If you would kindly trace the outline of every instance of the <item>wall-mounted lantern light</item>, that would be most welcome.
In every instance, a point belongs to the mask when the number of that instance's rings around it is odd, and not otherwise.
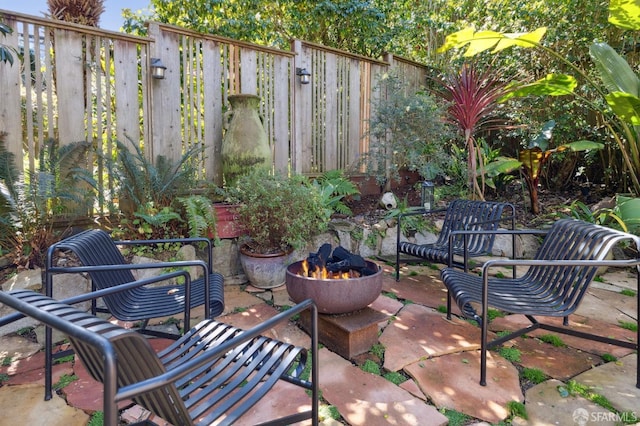
[[[423,206],[426,211],[433,210],[435,201],[434,198],[435,186],[433,181],[429,180],[424,180],[421,186],[421,201]]]
[[[308,72],[306,68],[296,68],[296,75],[299,76],[301,85],[302,84],[309,84],[310,82],[310,77],[311,75],[309,71]]]
[[[165,72],[166,68],[163,64],[159,58],[151,58],[150,68],[151,70],[151,74],[152,78],[157,79],[164,79],[165,77]]]

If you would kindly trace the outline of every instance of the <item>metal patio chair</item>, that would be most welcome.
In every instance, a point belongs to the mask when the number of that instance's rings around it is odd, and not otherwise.
[[[139,333],[108,322],[69,305],[121,289],[131,290],[144,282],[140,281],[70,298],[60,302],[30,290],[0,292],[0,302],[17,310],[21,315],[11,314],[12,319],[27,315],[68,335],[70,342],[78,357],[94,379],[103,383],[104,425],[111,426],[119,424],[118,403],[130,399],[161,418],[153,420],[174,425],[209,424],[231,425],[268,393],[279,380],[284,380],[310,392],[310,409],[264,423],[284,426],[310,418],[313,425],[318,425],[318,370],[317,309],[311,300],[306,300],[250,329],[244,330],[210,319],[202,321],[167,348],[156,354],[145,337]],[[285,321],[307,309],[311,309],[311,350],[268,338],[262,335],[276,325]],[[307,363],[311,364],[309,379],[304,377]],[[2,324],[6,323],[5,318],[0,319]],[[148,420],[144,424],[155,424]]]
[[[147,329],[147,324],[150,319],[182,314],[184,318],[184,330],[191,328],[191,308],[204,305],[206,318],[212,318],[222,314],[224,307],[224,298],[223,275],[212,271],[212,250],[211,241],[206,238],[190,238],[163,240],[148,240],[114,241],[104,230],[94,229],[81,232],[54,244],[48,248],[45,264],[45,291],[47,296],[54,297],[53,275],[65,273],[88,273],[94,291],[111,288],[122,284],[135,281],[132,269],[146,269],[183,268],[195,266],[203,269],[202,278],[191,280],[187,273],[183,285],[174,284],[158,285],[169,276],[165,275],[152,281],[154,286],[136,286],[122,291],[110,293],[102,298],[107,309],[96,307],[96,300],[92,299],[92,313],[101,312],[108,312],[120,321],[140,322],[140,331],[146,334],[174,339],[179,336]],[[199,261],[201,260],[136,264],[127,263],[117,245],[156,245],[162,243],[174,243],[178,244],[203,243],[207,246],[208,262]],[[45,391],[46,399],[51,398],[51,365],[54,358],[65,356],[64,352],[51,354],[52,341],[51,330],[47,329],[45,333],[45,360],[46,366]],[[73,253],[81,261],[81,266],[62,267],[52,264],[57,250]]]
[[[463,268],[467,270],[469,257],[474,257],[491,254],[495,238],[494,234],[472,234],[468,236],[460,235],[451,238],[452,231],[483,230],[492,231],[497,229],[502,222],[508,222],[511,229],[515,229],[515,207],[509,203],[465,200],[459,199],[451,202],[446,209],[428,210],[430,211],[420,210],[403,214],[398,217],[397,226],[396,273],[396,281],[399,281],[400,271],[401,253],[416,257],[410,261],[420,261],[424,260]],[[419,244],[400,240],[402,219],[408,216],[439,213],[446,211],[442,229],[436,242],[427,244]],[[462,262],[456,260],[455,256],[463,256]],[[511,243],[515,249],[515,236]]]
[[[441,270],[441,277],[448,290],[448,296],[455,301],[465,317],[476,320],[481,328],[481,362],[480,385],[486,385],[486,370],[487,350],[536,329],[542,329],[638,350],[639,332],[635,342],[614,339],[568,328],[568,316],[576,311],[597,271],[600,266],[634,267],[638,273],[640,257],[628,260],[605,260],[613,247],[621,242],[631,242],[640,250],[640,237],[601,226],[572,219],[557,220],[548,231],[539,230],[495,231],[499,233],[524,234],[546,234],[541,246],[532,260],[514,259],[493,259],[486,262],[483,266],[481,275],[467,273],[452,267]],[[490,306],[507,313],[525,315],[532,324],[526,327],[488,342],[488,310]],[[490,277],[490,268],[527,266],[528,270],[520,277],[514,278]],[[563,327],[538,322],[536,316],[564,317]],[[640,389],[640,369],[636,370],[636,384]],[[449,319],[452,312],[448,309]],[[483,234],[488,231],[476,231]],[[640,286],[640,274],[637,279]],[[637,297],[640,303],[640,291]]]

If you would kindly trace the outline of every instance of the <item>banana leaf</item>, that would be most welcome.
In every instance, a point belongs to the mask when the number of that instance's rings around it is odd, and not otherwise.
[[[629,232],[636,233],[640,232],[640,198],[635,198],[618,195],[616,197],[616,206],[613,211],[619,216],[626,226]]]

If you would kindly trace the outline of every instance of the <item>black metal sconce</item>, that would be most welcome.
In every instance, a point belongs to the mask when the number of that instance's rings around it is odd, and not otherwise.
[[[435,201],[434,197],[435,187],[434,182],[430,180],[426,180],[422,182],[421,191],[421,201],[423,206],[426,211],[430,211],[435,207],[434,205]]]
[[[310,82],[310,77],[311,75],[309,71],[308,72],[306,68],[296,68],[296,75],[299,76],[301,85],[302,84],[309,84]]]
[[[159,58],[151,58],[150,68],[151,70],[151,74],[152,78],[157,79],[163,79],[165,78],[165,74],[166,68]]]

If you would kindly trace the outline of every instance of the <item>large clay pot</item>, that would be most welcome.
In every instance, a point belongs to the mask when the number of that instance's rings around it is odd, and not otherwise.
[[[258,110],[260,99],[257,95],[245,94],[229,95],[228,99],[231,105],[231,110],[225,114],[225,132],[222,142],[222,169],[225,186],[231,186],[237,178],[256,168],[264,168],[270,171],[272,163],[272,156],[267,137]]]
[[[253,286],[264,289],[268,289],[278,287],[285,283],[285,277],[287,266],[291,263],[292,251],[286,253],[284,252],[276,254],[257,254],[250,252],[245,245],[240,246],[240,261],[244,271],[249,281]]]

